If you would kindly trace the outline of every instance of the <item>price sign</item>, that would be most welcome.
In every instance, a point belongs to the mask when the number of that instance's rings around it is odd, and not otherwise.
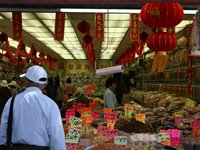
[[[91,113],[91,108],[87,107],[84,107],[83,110],[84,113]]]
[[[117,113],[104,113],[104,119],[107,120],[111,120],[116,121],[117,119]]]
[[[193,107],[195,107],[196,103],[195,101],[188,99],[186,103],[186,106]]]
[[[72,116],[75,116],[75,110],[73,109],[67,109],[66,114],[65,116],[66,120],[70,120],[68,119]]]
[[[110,130],[108,128],[108,132],[106,133],[106,137],[109,138],[115,138],[113,137],[118,136],[118,129]]]
[[[107,122],[107,127],[111,130],[113,130],[115,126],[115,121],[110,120],[108,121]]]
[[[81,128],[82,126],[82,119],[75,117],[71,116],[69,121],[71,125],[71,128]]]
[[[195,137],[200,135],[200,128],[192,128],[192,136]]]
[[[90,101],[89,106],[91,109],[92,110],[96,108],[97,106],[98,108],[98,103],[92,102],[91,103]]]
[[[96,117],[97,119],[100,115],[98,112],[94,111],[92,113],[92,120],[96,120]]]
[[[168,133],[171,139],[172,138],[176,137],[180,138],[181,132],[180,130],[176,129],[168,129]]]
[[[134,110],[134,105],[126,103],[125,105],[124,103],[124,110],[127,111],[133,112]]]
[[[159,137],[162,144],[166,145],[170,145],[170,138],[167,130],[160,130]]]
[[[142,114],[136,114],[135,117],[137,121],[141,121],[141,122],[145,123],[146,118],[146,114],[144,113],[140,113]]]
[[[174,113],[175,117],[183,117],[182,113],[180,112],[176,112]]]
[[[92,115],[85,114],[81,116],[82,118],[83,125],[90,125],[92,122]]]
[[[77,145],[78,144],[69,143],[65,144],[67,145],[67,149],[69,150],[72,149],[76,149]]]
[[[132,117],[132,112],[126,111],[125,112],[125,117],[129,119],[133,118]]]
[[[121,145],[127,145],[128,141],[128,140],[127,136],[115,136],[114,139],[114,144]]]
[[[89,95],[87,94],[92,94],[92,90],[85,90],[84,89],[83,94]]]
[[[81,133],[80,130],[74,128],[70,128],[70,129],[67,135],[66,136],[65,142],[68,143],[78,143],[79,138]]]
[[[77,113],[78,111],[80,115],[83,111],[83,108],[87,106],[86,105],[82,103],[78,103],[76,107]]]
[[[104,108],[103,111],[104,109],[104,113],[111,113],[112,111],[112,109],[110,108]]]
[[[177,125],[181,122],[181,118],[179,117],[175,117],[175,125]]]
[[[193,120],[191,123],[191,127],[194,128],[200,128],[200,120]]]
[[[170,141],[171,146],[178,146],[180,143],[180,137],[172,137],[171,136]]]

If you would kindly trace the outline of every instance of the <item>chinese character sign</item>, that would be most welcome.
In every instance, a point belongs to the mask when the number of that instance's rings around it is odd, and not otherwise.
[[[64,35],[65,21],[65,13],[61,12],[56,12],[55,27],[55,31],[54,40],[64,40]]]
[[[13,39],[16,40],[22,38],[22,13],[20,12],[12,12],[12,19],[13,23],[12,21],[13,29]]]
[[[130,14],[130,38],[131,42],[138,42],[140,34],[140,29],[139,18],[139,14]]]
[[[98,41],[104,41],[104,14],[102,13],[96,13],[95,16],[95,39]]]

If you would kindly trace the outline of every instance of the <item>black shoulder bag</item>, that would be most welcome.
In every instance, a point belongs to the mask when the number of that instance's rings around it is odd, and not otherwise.
[[[13,108],[15,96],[13,96],[11,100],[9,112],[8,122],[7,129],[7,145],[3,146],[0,146],[0,150],[12,150],[12,142],[11,144],[12,136],[12,128],[13,114]]]

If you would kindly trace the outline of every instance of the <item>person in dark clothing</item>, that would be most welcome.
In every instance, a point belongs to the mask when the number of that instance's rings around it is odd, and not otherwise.
[[[6,80],[2,80],[0,88],[0,94],[1,92],[0,97],[0,117],[1,119],[1,115],[3,111],[5,105],[8,100],[12,95],[12,93],[10,89],[8,88],[8,84]]]
[[[48,83],[44,91],[45,91],[45,94],[56,102],[57,98],[57,88],[54,82],[53,78],[49,78],[48,81]]]

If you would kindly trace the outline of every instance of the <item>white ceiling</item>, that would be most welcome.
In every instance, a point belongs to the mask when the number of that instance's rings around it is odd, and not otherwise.
[[[49,54],[56,58],[61,60],[72,59],[87,59],[88,57],[86,49],[83,48],[83,35],[78,31],[77,27],[78,23],[84,20],[90,23],[90,33],[93,38],[93,42],[95,53],[95,57],[100,56],[99,59],[118,59],[130,45],[129,30],[130,18],[130,14],[118,14],[120,13],[105,14],[104,35],[104,42],[98,42],[94,40],[94,13],[66,13],[65,28],[64,41],[55,41],[54,39],[55,17],[55,13],[42,13],[22,12],[23,31],[23,38],[26,45],[27,50],[30,50],[31,45],[35,43],[35,46],[38,51],[43,51],[47,55]],[[12,12],[0,12],[0,32],[6,32],[9,36],[9,42],[11,46],[17,48],[18,42],[11,39],[12,35]],[[185,15],[184,19],[176,28],[177,34],[181,34],[181,30],[183,29],[186,24],[192,23],[192,15]],[[141,32],[145,31],[146,32],[151,33],[151,29],[141,23]],[[145,47],[145,51],[149,50]]]

